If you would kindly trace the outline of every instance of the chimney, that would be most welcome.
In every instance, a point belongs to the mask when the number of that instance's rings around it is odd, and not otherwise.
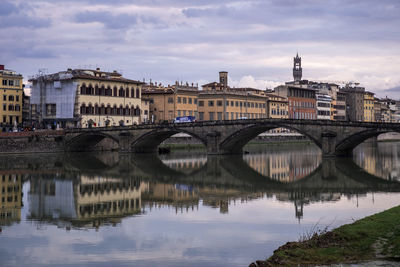
[[[4,70],[5,65],[4,67],[4,65],[0,65],[0,70]]]

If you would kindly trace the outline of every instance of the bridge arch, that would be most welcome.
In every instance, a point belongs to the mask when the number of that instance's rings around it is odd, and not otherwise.
[[[335,150],[337,155],[350,155],[355,147],[357,147],[357,146],[365,141],[370,138],[379,136],[381,134],[392,132],[396,132],[400,133],[400,129],[396,131],[397,130],[389,129],[369,129],[364,131],[358,132],[347,137],[339,142],[336,146]]]
[[[231,134],[223,140],[220,144],[220,150],[225,154],[233,154],[242,153],[242,150],[245,145],[260,134],[269,130],[277,128],[284,128],[295,131],[306,136],[312,140],[318,147],[322,148],[322,145],[318,137],[313,134],[312,132],[304,130],[300,127],[295,127],[298,125],[292,125],[294,126],[283,124],[255,124],[241,129]]]
[[[164,141],[169,138],[173,135],[179,133],[185,133],[199,140],[206,146],[207,142],[205,139],[194,133],[186,130],[173,127],[169,128],[156,129],[144,134],[137,138],[131,145],[131,151],[137,153],[153,153],[157,152],[158,146]]]
[[[111,145],[119,146],[119,142],[118,138],[117,138],[112,135],[104,133],[104,132],[97,131],[95,132],[86,132],[78,135],[72,138],[68,141],[65,143],[65,147],[66,151],[75,151],[73,152],[92,151],[95,147],[95,146],[105,139],[107,139],[111,140],[113,144]],[[107,150],[110,148],[106,149]]]

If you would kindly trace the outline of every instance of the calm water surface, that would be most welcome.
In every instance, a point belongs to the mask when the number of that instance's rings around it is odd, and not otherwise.
[[[189,266],[248,266],[251,262],[270,256],[275,249],[286,242],[296,240],[317,224],[320,229],[335,227],[400,204],[400,143],[366,143],[355,149],[353,159],[322,159],[319,149],[311,145],[249,146],[245,149],[251,153],[240,156],[209,157],[200,153],[177,153],[166,156],[120,155],[116,153],[59,155],[5,156],[0,158],[1,217],[0,250],[0,266]]]

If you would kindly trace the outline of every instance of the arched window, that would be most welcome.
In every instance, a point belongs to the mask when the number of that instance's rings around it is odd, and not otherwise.
[[[136,98],[140,98],[140,91],[138,87],[136,90]]]
[[[134,98],[135,96],[134,92],[135,92],[134,88],[131,88],[131,98]]]
[[[106,115],[111,115],[111,108],[110,104],[108,104],[106,110]]]
[[[104,85],[101,86],[100,95],[103,96],[105,95],[105,89]]]
[[[14,107],[11,103],[8,107],[9,112],[10,111],[13,111],[14,109]]]
[[[124,111],[124,115],[129,116],[131,115],[130,112],[129,106],[127,104]]]
[[[135,116],[140,116],[140,108],[137,106],[136,105],[135,112]]]
[[[95,85],[95,95],[100,95],[100,91],[98,85]]]
[[[112,111],[112,115],[117,115],[117,106],[114,104]]]
[[[126,88],[125,91],[125,97],[127,97],[128,99],[129,95],[129,88]]]
[[[98,104],[95,104],[94,111],[94,112],[96,115],[100,114],[100,112]]]
[[[86,94],[91,95],[95,94],[94,93],[94,89],[92,85],[93,84],[89,84],[89,85],[86,90]]]
[[[110,86],[107,86],[106,93],[107,96],[112,96],[112,90]]]
[[[81,86],[80,91],[82,96],[83,95],[87,94],[86,86],[84,82]]]
[[[105,115],[106,111],[104,104],[101,104],[100,113],[101,115]]]
[[[82,114],[86,114],[86,105],[84,103],[81,105],[80,112]]]
[[[94,114],[94,109],[92,104],[90,102],[87,109],[87,114]]]
[[[124,89],[121,87],[120,86],[119,93],[119,97],[124,97]]]
[[[117,88],[118,87],[114,86],[113,91],[113,96],[115,96],[116,98],[117,94]]]
[[[131,106],[130,112],[131,116],[134,116],[135,114],[135,107],[133,106]]]
[[[120,105],[117,111],[117,115],[122,115],[123,113],[123,107],[124,106]]]

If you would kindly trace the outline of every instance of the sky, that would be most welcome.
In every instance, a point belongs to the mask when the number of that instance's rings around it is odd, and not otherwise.
[[[386,96],[400,98],[400,0],[243,0],[239,1],[229,0],[85,0],[0,0],[0,63],[24,75],[25,80],[43,70],[48,73],[53,73],[71,68],[100,68],[106,71],[120,70],[126,78],[173,84],[177,80],[185,82],[202,84],[218,80],[218,71],[229,71],[229,86],[247,86],[261,89],[272,88],[292,79],[293,57],[298,53],[302,57],[303,79],[338,82],[358,82],[381,97]]]

